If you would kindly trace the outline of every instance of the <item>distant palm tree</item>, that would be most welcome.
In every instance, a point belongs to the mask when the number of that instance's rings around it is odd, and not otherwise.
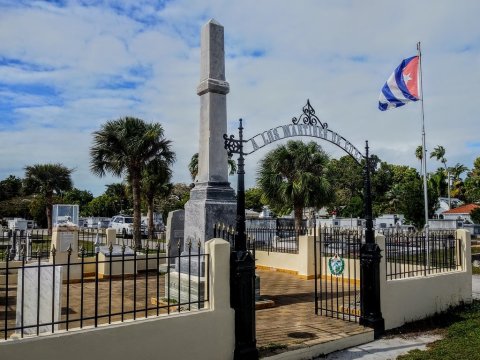
[[[99,177],[105,176],[107,171],[116,176],[126,175],[132,189],[134,226],[133,236],[137,248],[141,248],[141,235],[140,231],[141,215],[141,180],[142,172],[147,164],[158,157],[169,163],[174,160],[174,153],[170,150],[171,141],[164,139],[164,132],[160,123],[147,123],[140,119],[132,117],[125,117],[117,120],[107,121],[99,131],[94,132],[93,144],[90,149],[90,170]]]
[[[25,167],[25,182],[26,188],[35,193],[41,194],[45,197],[46,205],[46,213],[47,217],[48,231],[51,232],[52,226],[52,215],[53,195],[56,194],[58,195],[65,191],[71,190],[73,186],[71,176],[73,169],[69,169],[61,164],[57,163],[58,164],[37,164]]]
[[[436,158],[436,160],[440,161],[444,166],[445,173],[446,179],[448,186],[448,195],[449,207],[451,207],[450,194],[450,178],[449,180],[450,175],[449,171],[447,167],[447,159],[445,158],[445,154],[446,152],[444,147],[438,144],[430,154],[430,158]]]
[[[314,142],[304,143],[300,141],[288,141],[287,144],[279,146],[270,152],[261,160],[257,173],[257,183],[269,205],[280,208],[289,210],[293,208],[295,217],[295,225],[298,229],[302,224],[303,208],[308,207],[314,207],[319,208],[325,206],[332,200],[334,191],[325,174],[329,158],[320,146]]]
[[[461,174],[468,171],[468,169],[465,165],[458,163],[452,167],[449,168],[449,171],[452,176],[453,185],[453,189],[451,189],[451,194],[452,196],[457,198],[459,197],[463,197],[464,191],[464,183],[461,178]]]
[[[420,145],[416,147],[415,154],[416,158],[420,161],[421,167],[420,165],[421,173],[422,175],[423,173],[423,162],[422,162],[424,154],[423,147],[424,146]]]
[[[469,170],[465,165],[458,163],[452,167],[449,168],[449,171],[452,176],[454,181],[457,180],[459,180],[462,173],[466,172]]]
[[[188,166],[189,171],[193,182],[198,174],[198,158],[199,154],[195,153],[192,157]],[[237,167],[236,163],[233,159],[229,158],[228,159],[229,175],[233,175],[237,171]]]
[[[147,204],[148,230],[149,238],[152,239],[154,231],[153,215],[154,211],[154,201],[156,194],[165,197],[170,193],[172,186],[170,182],[172,174],[172,170],[168,167],[174,162],[172,158],[169,162],[163,159],[156,158],[147,164],[142,173],[142,192]]]

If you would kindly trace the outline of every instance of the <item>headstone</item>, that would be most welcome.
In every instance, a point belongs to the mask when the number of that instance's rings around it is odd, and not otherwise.
[[[16,327],[24,327],[23,333],[27,335],[37,333],[37,316],[39,325],[38,329],[40,333],[48,332],[52,332],[52,326],[52,322],[59,322],[61,314],[62,266],[56,266],[46,263],[41,263],[40,267],[36,264],[26,265],[23,269],[19,269],[17,282],[18,286],[17,292],[16,315]],[[53,330],[58,331],[58,324],[54,324]],[[21,330],[17,330],[17,334],[21,332]]]
[[[126,245],[124,251],[122,245],[112,245],[112,251],[110,252],[110,246],[98,246],[99,257],[98,270],[98,274],[100,278],[117,277],[134,274],[135,272],[134,250]],[[112,269],[110,269],[110,259],[112,262]]]
[[[169,212],[167,220],[166,233],[166,240],[169,245],[169,256],[174,257],[179,255],[178,248],[178,244],[180,244],[180,252],[182,252],[184,248],[183,240],[184,240],[185,213],[186,211],[182,209]]]
[[[229,85],[225,78],[224,27],[212,19],[202,28],[201,37],[201,70],[200,83],[197,89],[197,93],[200,97],[200,125],[198,171],[197,181],[190,193],[190,198],[185,207],[185,224],[184,241],[191,239],[196,243],[199,239],[203,247],[204,242],[213,238],[213,228],[215,223],[235,224],[236,210],[236,203],[235,194],[228,181],[228,170],[227,153],[224,147],[223,135],[227,133],[227,120],[226,97],[229,91]]]
[[[66,264],[70,261],[71,265],[69,271],[65,270],[63,273],[64,279],[62,280],[67,280],[67,275],[71,281],[72,280],[81,279],[81,266],[79,265],[78,242],[79,231],[77,226],[73,225],[59,226],[53,228],[52,236],[51,249],[55,248],[55,264]],[[53,263],[52,251],[50,253],[49,263]],[[72,252],[68,252],[70,248]]]

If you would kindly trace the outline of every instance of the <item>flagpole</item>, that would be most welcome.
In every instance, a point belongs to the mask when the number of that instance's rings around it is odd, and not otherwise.
[[[428,229],[428,198],[427,175],[427,171],[426,162],[427,154],[425,136],[424,106],[423,86],[422,75],[422,63],[421,48],[421,44],[419,41],[417,44],[417,48],[419,59],[419,65],[420,95],[421,106],[422,128],[422,141],[423,155],[422,159],[423,165],[423,176],[424,198],[425,224],[426,240],[426,247],[427,255],[426,257],[428,266],[429,262],[429,252]]]

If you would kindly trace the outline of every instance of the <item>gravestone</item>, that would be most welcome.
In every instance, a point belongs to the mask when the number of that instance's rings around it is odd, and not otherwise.
[[[166,233],[166,240],[169,245],[169,256],[174,257],[179,255],[179,251],[178,244],[180,244],[180,254],[184,249],[184,242],[183,244],[184,237],[185,215],[185,210],[182,209],[169,212],[167,220]],[[173,261],[168,262],[172,263]]]
[[[19,269],[17,282],[18,286],[17,292],[16,315],[16,327],[34,326],[24,328],[23,333],[27,335],[37,333],[37,317],[38,315],[39,333],[52,332],[52,321],[57,323],[60,319],[61,313],[62,266],[53,266],[48,263],[40,263],[40,267],[36,264],[26,265],[23,269]],[[53,330],[58,332],[58,324],[54,324]],[[16,333],[20,334],[21,330],[17,330]]]

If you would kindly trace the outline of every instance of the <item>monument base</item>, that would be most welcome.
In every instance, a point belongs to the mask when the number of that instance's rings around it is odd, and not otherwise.
[[[222,223],[231,226],[235,225],[237,205],[235,197],[235,193],[228,182],[215,183],[211,182],[205,183],[197,183],[190,193],[190,199],[185,205],[184,251],[188,251],[188,240],[192,241],[192,249],[197,249],[197,245],[199,240],[203,249],[204,242],[214,238],[214,224]]]
[[[205,290],[205,277],[201,277],[190,275],[187,273],[180,273],[176,271],[171,271],[169,277],[165,276],[165,299],[170,298],[170,305],[175,305],[179,304],[181,308],[185,310],[204,308]],[[164,300],[166,303],[168,300]]]

